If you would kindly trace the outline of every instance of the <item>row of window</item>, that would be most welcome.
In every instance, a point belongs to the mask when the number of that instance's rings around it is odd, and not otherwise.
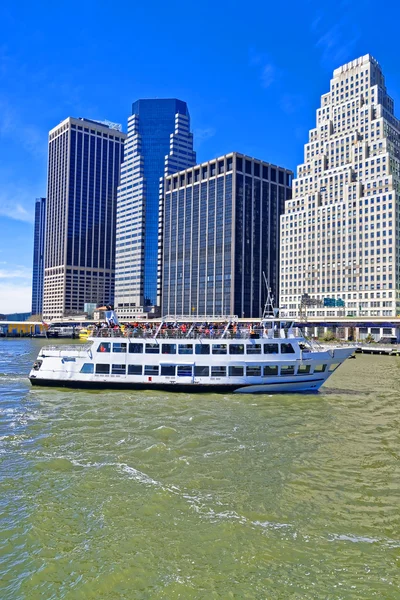
[[[111,342],[101,342],[97,351],[104,353],[126,353],[127,351],[134,354],[139,353],[160,354],[187,354],[208,355],[211,353],[215,355],[224,355],[228,354],[228,347],[231,355],[256,354],[278,354],[280,349],[280,354],[295,354],[292,344],[288,343],[276,344],[278,343],[234,344],[195,344],[189,343],[183,344],[159,343],[134,343],[120,342],[111,344]]]
[[[298,375],[308,375],[312,373],[322,373],[328,368],[326,364],[315,365],[312,372],[311,365],[302,364],[297,366],[297,373],[296,370],[296,365],[281,365],[279,370],[279,365],[234,366],[210,366],[174,365],[147,365],[101,364],[85,363],[81,368],[80,373],[89,374],[110,375],[124,375],[167,376],[181,376],[210,377],[220,377],[233,376],[250,376],[259,377],[276,376],[280,374],[281,376]],[[329,371],[334,371],[338,364],[330,364]]]

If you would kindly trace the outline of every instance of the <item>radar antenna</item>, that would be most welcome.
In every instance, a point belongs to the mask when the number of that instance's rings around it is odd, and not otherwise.
[[[266,289],[267,295],[266,301],[264,306],[263,315],[263,319],[274,317],[272,318],[276,318],[279,313],[279,309],[274,308],[274,298],[272,294],[272,291],[269,285],[264,270],[263,272],[263,277]]]

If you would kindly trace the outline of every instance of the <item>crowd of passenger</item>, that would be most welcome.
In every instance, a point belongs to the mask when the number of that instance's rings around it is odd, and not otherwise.
[[[240,338],[249,337],[258,338],[263,331],[262,326],[258,323],[245,323],[227,322],[213,322],[191,323],[180,322],[170,323],[164,323],[150,322],[135,322],[124,324],[116,324],[112,322],[103,322],[92,326],[92,335],[100,337],[152,337],[157,333],[157,337],[164,338],[174,337],[183,338],[187,337],[194,338],[200,337],[213,338],[220,338],[224,332],[226,338]]]

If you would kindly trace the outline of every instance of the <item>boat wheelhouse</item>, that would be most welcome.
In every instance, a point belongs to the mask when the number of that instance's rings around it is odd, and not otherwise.
[[[186,320],[172,322],[166,318],[156,327],[112,328],[100,328],[90,337],[86,345],[56,346],[43,347],[29,375],[32,385],[86,388],[147,389],[198,392],[212,391],[250,393],[292,392],[317,391],[342,362],[354,353],[354,348],[343,346],[333,346],[325,347],[307,340],[293,326],[291,322],[275,318],[264,319],[256,326],[245,326],[233,317],[226,321],[213,319],[212,323]]]

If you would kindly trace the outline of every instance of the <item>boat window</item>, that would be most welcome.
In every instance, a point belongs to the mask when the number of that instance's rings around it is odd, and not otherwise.
[[[264,376],[277,376],[278,374],[278,366],[276,365],[267,365],[265,366],[264,367]]]
[[[209,367],[207,366],[195,366],[194,371],[194,375],[198,377],[208,377],[209,375]]]
[[[94,364],[92,363],[84,363],[80,370],[80,373],[91,374],[95,373],[94,372]]]
[[[282,343],[281,346],[281,353],[284,354],[290,354],[295,353],[295,351],[291,343]]]
[[[246,350],[247,354],[261,354],[261,344],[249,344],[246,346]]]
[[[295,371],[295,365],[284,365],[282,366],[281,367],[281,376],[283,376],[294,375]]]
[[[98,352],[111,352],[111,343],[107,342],[102,342],[98,347]]]
[[[246,376],[261,376],[261,366],[247,366],[246,369]]]
[[[176,354],[176,344],[162,344],[162,354]]]
[[[113,352],[116,353],[126,353],[127,349],[127,344],[125,343],[113,343]]]
[[[226,375],[226,367],[224,366],[212,366],[211,369],[211,377],[225,377]]]
[[[213,344],[212,347],[212,354],[227,354],[227,345],[225,344]]]
[[[161,365],[161,375],[168,376],[175,376],[175,365]]]
[[[106,374],[108,375],[110,371],[110,365],[108,364],[96,364],[96,368],[95,370],[96,374]]]
[[[159,354],[160,347],[159,346],[157,343],[146,343],[145,346],[145,352],[148,353]]]
[[[278,354],[279,352],[279,345],[275,343],[268,343],[264,344],[264,353],[267,354]]]
[[[142,375],[142,365],[128,365],[128,375]]]
[[[192,366],[190,365],[178,365],[177,368],[177,375],[180,376],[192,376]]]
[[[145,365],[144,368],[144,375],[153,376],[157,376],[159,371],[159,369],[158,365]]]
[[[210,345],[208,344],[196,344],[195,347],[195,353],[200,355],[203,354],[210,354]]]
[[[306,365],[302,364],[303,365],[299,365],[297,373],[299,375],[305,375],[310,373],[310,365]]]
[[[241,366],[229,366],[228,369],[229,376],[243,376],[244,372],[244,368]]]
[[[326,370],[327,365],[325,364],[319,364],[321,365],[316,365],[314,368],[314,373],[318,373],[323,372]]]
[[[178,353],[181,354],[193,354],[193,344],[180,344],[178,347]]]
[[[141,343],[130,343],[129,346],[129,353],[143,353],[143,344]]]
[[[125,375],[126,369],[125,365],[123,364],[112,364],[112,368],[111,373],[114,375]]]
[[[232,354],[239,355],[243,355],[244,353],[244,345],[242,344],[230,344],[229,349],[229,353]]]
[[[329,365],[329,372],[332,372],[336,370],[340,365],[340,363],[333,363]]]

